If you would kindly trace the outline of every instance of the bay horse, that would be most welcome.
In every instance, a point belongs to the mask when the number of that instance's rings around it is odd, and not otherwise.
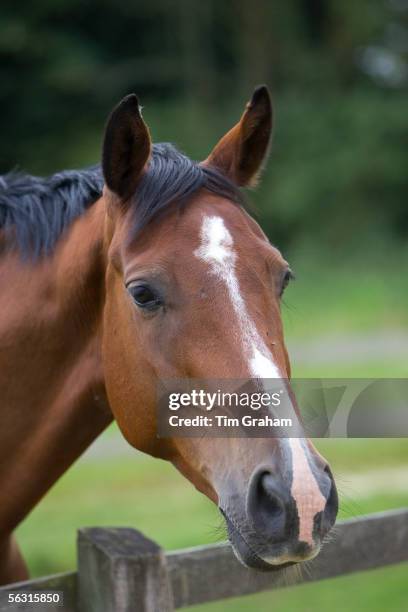
[[[45,179],[10,173],[0,178],[0,378],[1,400],[0,462],[0,583],[24,580],[28,572],[12,533],[46,492],[114,418],[127,441],[139,450],[172,462],[181,473],[218,506],[225,519],[229,538],[238,558],[247,566],[264,570],[314,557],[336,518],[338,504],[335,484],[328,464],[308,439],[158,438],[156,434],[156,384],[161,378],[234,379],[290,378],[290,365],[284,342],[279,302],[291,275],[290,267],[243,206],[241,188],[255,183],[267,154],[272,128],[272,107],[267,87],[257,87],[239,122],[222,138],[204,162],[195,163],[168,144],[153,144],[135,95],[126,96],[109,116],[104,137],[101,165],[81,171],[62,172]]]

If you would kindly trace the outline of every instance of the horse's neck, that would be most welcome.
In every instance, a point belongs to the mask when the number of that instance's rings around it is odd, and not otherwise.
[[[54,254],[41,262],[30,265],[22,263],[19,257],[11,254],[0,258],[0,309],[1,313],[0,334],[0,412],[2,426],[0,430],[0,483],[3,499],[9,501],[0,507],[0,530],[13,528],[52,484],[99,434],[112,419],[107,403],[104,387],[100,352],[105,270],[103,250],[104,209],[102,199],[73,224],[59,243]]]

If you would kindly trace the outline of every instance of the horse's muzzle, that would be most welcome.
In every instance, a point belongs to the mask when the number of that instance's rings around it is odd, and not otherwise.
[[[326,500],[324,508],[320,511],[305,517],[299,513],[307,514],[312,505],[307,496],[307,491],[302,499],[295,500],[290,489],[279,476],[264,468],[255,471],[251,478],[247,495],[245,513],[238,513],[236,502],[234,509],[226,507],[222,510],[227,526],[229,538],[237,557],[246,566],[265,571],[286,565],[307,560],[316,556],[320,550],[323,540],[335,522],[338,510],[338,498],[335,484],[330,469],[326,466],[318,475],[317,480]],[[300,530],[301,522],[307,520],[310,525],[310,535],[306,540],[301,538],[303,534]]]

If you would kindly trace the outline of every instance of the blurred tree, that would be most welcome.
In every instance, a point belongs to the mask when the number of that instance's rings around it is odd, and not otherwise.
[[[188,144],[193,155],[206,155],[211,140],[236,117],[253,86],[263,81],[272,85],[278,116],[273,163],[257,200],[269,220],[268,199],[273,196],[280,221],[270,219],[283,242],[300,239],[304,228],[313,235],[313,214],[324,218],[326,200],[334,199],[360,220],[375,215],[380,228],[387,227],[392,234],[406,236],[408,229],[406,198],[406,149],[408,138],[405,118],[408,72],[407,64],[408,42],[407,25],[408,3],[404,0],[289,0],[280,3],[269,0],[150,0],[27,0],[23,3],[2,0],[0,7],[0,172],[6,172],[16,164],[41,173],[94,160],[107,112],[126,92],[139,91],[144,105],[151,100],[155,110],[157,130],[163,136]],[[328,211],[326,223],[334,223]]]

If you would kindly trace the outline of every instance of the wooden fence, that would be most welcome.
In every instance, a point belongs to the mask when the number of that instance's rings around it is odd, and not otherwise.
[[[408,561],[408,509],[399,509],[340,522],[336,526],[334,539],[326,544],[318,557],[309,563],[307,573],[289,568],[263,573],[244,568],[235,558],[228,544],[210,545],[166,553],[155,543],[136,530],[124,528],[95,528],[81,529],[78,534],[78,571],[56,575],[0,588],[0,611],[23,610],[40,610],[35,605],[31,608],[26,605],[5,603],[8,592],[59,590],[64,592],[64,607],[47,604],[45,609],[50,612],[166,612],[187,606],[310,582]]]

